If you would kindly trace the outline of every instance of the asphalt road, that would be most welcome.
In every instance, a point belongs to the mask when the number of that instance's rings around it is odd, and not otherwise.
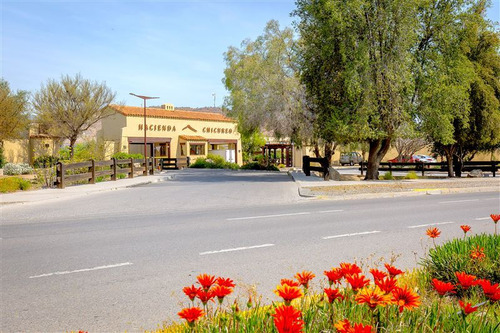
[[[256,289],[266,303],[278,299],[271,292],[282,277],[290,278],[298,271],[311,270],[322,279],[322,272],[344,261],[356,261],[372,267],[395,258],[395,265],[402,268],[416,267],[420,259],[432,244],[424,232],[431,225],[438,226],[443,232],[437,243],[463,235],[459,225],[466,223],[472,226],[472,233],[493,232],[493,226],[488,214],[500,211],[499,192],[449,195],[436,195],[368,200],[326,201],[304,199],[297,196],[297,186],[284,174],[249,172],[190,170],[178,174],[173,181],[91,195],[77,200],[2,207],[0,228],[1,270],[1,332],[28,331],[52,332],[87,330],[92,332],[125,331],[133,332],[156,328],[162,321],[177,320],[176,314],[187,302],[181,288],[194,283],[198,274],[207,273],[230,277],[237,282],[236,295],[245,303],[249,290]],[[320,279],[316,278],[316,289]]]

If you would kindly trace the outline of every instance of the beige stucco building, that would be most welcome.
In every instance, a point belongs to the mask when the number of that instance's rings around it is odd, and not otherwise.
[[[157,158],[171,158],[190,157],[192,162],[200,157],[206,157],[209,153],[221,156],[227,161],[242,165],[241,138],[237,128],[237,122],[221,114],[215,113],[176,110],[172,106],[167,104],[164,108],[146,108],[146,125],[144,125],[144,108],[138,107],[113,105],[114,114],[102,120],[102,128],[96,135],[107,143],[109,148],[109,155],[118,152],[137,153],[144,154],[144,132],[146,132],[146,142],[147,156],[153,156]]]

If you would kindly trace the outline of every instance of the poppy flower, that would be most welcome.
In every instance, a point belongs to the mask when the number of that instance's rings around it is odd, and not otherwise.
[[[392,302],[399,307],[400,314],[404,308],[411,310],[416,307],[420,306],[419,295],[415,293],[407,287],[399,288],[401,287],[395,287],[392,291]]]
[[[284,299],[286,305],[290,305],[290,302],[295,299],[300,297],[304,295],[299,287],[290,286],[286,284],[284,285],[278,285],[275,291],[276,294]]]
[[[486,256],[484,252],[484,247],[482,247],[480,248],[478,244],[476,247],[477,248],[473,248],[470,253],[470,257],[474,260],[478,260],[479,261],[483,260]]]
[[[343,277],[344,276],[343,271],[341,268],[333,268],[329,271],[324,271],[324,275],[327,276],[330,286],[334,283],[338,283]]]
[[[384,265],[388,272],[391,277],[395,277],[396,276],[404,273],[403,271],[393,266],[386,263]]]
[[[293,287],[299,287],[300,285],[299,283],[294,280],[290,279],[281,279],[280,284],[283,285],[285,284],[290,286]]]
[[[368,325],[364,325],[360,323],[356,323],[358,324],[354,324],[353,328],[348,332],[351,333],[370,333],[374,332],[374,330],[372,326]]]
[[[301,273],[297,273],[296,272],[295,277],[302,286],[306,289],[308,288],[308,286],[309,282],[316,276],[311,272],[309,271],[304,271]]]
[[[227,296],[231,294],[233,290],[230,288],[225,286],[217,285],[211,289],[212,294],[216,297],[218,298],[219,303],[223,303],[222,302],[225,296]]]
[[[370,268],[370,273],[371,273],[374,279],[374,281],[380,280],[384,279],[387,275],[388,274],[380,270],[372,268],[371,270]]]
[[[392,292],[392,290],[396,287],[397,281],[395,278],[390,277],[386,277],[386,278],[379,280],[375,280],[375,284],[384,292],[388,294]]]
[[[459,283],[464,290],[466,290],[472,286],[477,285],[476,276],[467,274],[464,272],[455,272],[455,276],[457,277]]]
[[[199,290],[196,296],[203,304],[204,305],[206,305],[208,301],[213,300],[213,299],[215,296],[211,290]]]
[[[198,276],[197,277],[198,282],[202,287],[206,292],[213,284],[215,284],[216,279],[215,276],[210,275],[206,274],[202,274]]]
[[[464,235],[472,228],[468,225],[462,225],[459,227],[463,230],[464,234]]]
[[[495,236],[497,233],[497,223],[500,219],[500,214],[491,214],[490,216],[495,224]]]
[[[194,301],[195,297],[196,297],[198,292],[202,289],[193,285],[191,286],[185,287],[183,288],[183,292],[188,296],[191,301]]]
[[[283,305],[276,308],[275,312],[272,316],[274,317],[274,323],[276,328],[279,333],[296,333],[303,332],[303,328],[304,322],[301,318],[302,315],[300,311],[291,306]]]
[[[463,313],[467,316],[467,315],[476,311],[477,311],[477,307],[472,306],[471,303],[466,303],[466,304],[461,300],[459,300],[459,304],[462,309]]]
[[[439,237],[441,233],[438,228],[435,227],[427,229],[426,234],[431,238],[435,238]]]
[[[344,300],[345,297],[342,294],[338,289],[325,288],[324,291],[327,294],[329,303],[333,303],[336,299]]]
[[[365,277],[364,275],[360,274],[355,274],[351,275],[347,275],[346,278],[347,281],[351,286],[354,291],[364,287],[369,284],[370,280]]]
[[[196,307],[191,307],[189,308],[185,308],[181,310],[178,314],[180,318],[187,320],[190,325],[194,324],[194,322],[204,315],[204,311],[200,308]]]
[[[432,281],[432,284],[434,288],[438,293],[439,295],[443,296],[448,293],[452,294],[455,293],[456,293],[455,288],[455,286],[451,283],[446,283],[434,278]]]
[[[362,272],[361,268],[355,264],[347,263],[340,263],[340,267],[343,273],[344,277],[347,275],[361,274]]]
[[[367,287],[362,289],[361,289],[355,297],[355,300],[360,304],[366,303],[371,309],[373,309],[378,306],[385,306],[391,302],[391,296],[384,293],[377,287],[371,288]]]
[[[500,300],[500,287],[499,283],[493,284],[488,280],[482,279],[477,281],[477,283],[481,286],[486,297],[490,299],[491,301],[495,302],[499,300]]]
[[[235,286],[233,279],[227,278],[218,277],[214,283],[220,286],[224,286],[230,288],[234,288]]]

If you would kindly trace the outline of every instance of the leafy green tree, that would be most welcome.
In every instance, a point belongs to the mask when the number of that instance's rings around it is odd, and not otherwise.
[[[70,140],[70,158],[73,158],[75,143],[79,136],[100,120],[114,113],[109,107],[115,98],[115,93],[103,83],[93,82],[82,78],[79,73],[73,77],[67,75],[62,77],[60,82],[53,80],[48,80],[46,84],[41,86],[41,90],[34,95],[33,104],[39,122],[48,126],[51,133]]]
[[[11,139],[16,139],[22,137],[24,131],[28,129],[30,123],[29,102],[29,93],[25,91],[18,91],[15,93],[12,92],[7,81],[0,79],[0,145],[4,140]]]
[[[262,146],[266,145],[266,141],[262,133],[258,131],[250,132],[240,131],[241,135],[242,144],[243,158],[244,161],[248,162],[252,161],[252,157],[255,152],[260,151]]]

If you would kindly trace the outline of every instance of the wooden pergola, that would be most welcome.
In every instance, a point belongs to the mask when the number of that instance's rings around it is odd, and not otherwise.
[[[277,143],[273,143],[271,144],[267,144],[262,147],[262,154],[270,159],[271,163],[282,164],[288,167],[293,167],[293,144]],[[280,157],[278,157],[277,151],[281,151]]]

